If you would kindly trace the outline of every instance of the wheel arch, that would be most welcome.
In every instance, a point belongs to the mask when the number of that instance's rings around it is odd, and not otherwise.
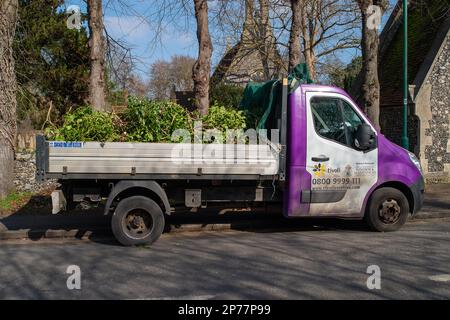
[[[410,188],[405,184],[401,182],[397,181],[389,181],[383,183],[379,185],[374,189],[372,191],[368,199],[369,201],[372,196],[375,191],[381,188],[388,187],[390,187],[398,190],[404,194],[407,199],[409,207],[410,214],[414,213],[414,197],[412,192]],[[368,208],[369,202],[368,200],[366,204],[366,209]]]
[[[170,206],[168,198],[163,188],[155,181],[120,181],[113,187],[108,197],[105,207],[104,214],[107,215],[114,201],[118,198],[127,198],[131,196],[141,195],[149,198],[153,200],[160,205],[161,208],[164,213],[170,215]]]

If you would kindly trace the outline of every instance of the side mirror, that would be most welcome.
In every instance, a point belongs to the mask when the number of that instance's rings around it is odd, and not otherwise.
[[[360,125],[359,125],[355,133],[354,142],[355,145],[358,149],[363,150],[368,150],[372,149],[375,145],[375,134],[372,129],[368,124],[364,123]]]

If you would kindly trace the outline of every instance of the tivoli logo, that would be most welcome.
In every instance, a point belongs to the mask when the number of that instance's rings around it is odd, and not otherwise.
[[[315,176],[320,177],[324,176],[326,170],[325,165],[318,163],[320,164],[314,165],[313,171]]]

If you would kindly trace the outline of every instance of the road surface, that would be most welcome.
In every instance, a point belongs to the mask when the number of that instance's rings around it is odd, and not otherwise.
[[[76,240],[0,241],[0,298],[7,299],[234,299],[450,299],[450,218],[409,222],[402,230],[392,233],[372,233],[356,224],[329,224],[321,227],[310,224],[291,230],[263,231],[194,232],[179,234],[165,234],[151,247],[128,248],[119,246],[114,240]],[[380,289],[369,289],[367,268],[374,265],[380,268]],[[67,289],[68,277],[76,276],[78,272],[67,274],[67,268],[72,264],[81,270],[80,283],[81,289]],[[69,286],[76,287],[77,281],[73,277],[69,279]]]

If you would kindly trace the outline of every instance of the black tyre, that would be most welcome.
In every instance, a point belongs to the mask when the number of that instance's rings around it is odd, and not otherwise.
[[[404,225],[407,220],[409,212],[409,204],[407,199],[403,193],[395,188],[385,187],[377,190],[373,193],[369,201],[365,215],[365,222],[374,230],[382,232],[396,231],[402,226]]]
[[[115,237],[122,245],[127,246],[150,244],[156,241],[162,233],[164,228],[164,215],[159,205],[151,199],[144,196],[133,196],[122,200],[121,200],[114,212],[111,221],[112,231]]]

